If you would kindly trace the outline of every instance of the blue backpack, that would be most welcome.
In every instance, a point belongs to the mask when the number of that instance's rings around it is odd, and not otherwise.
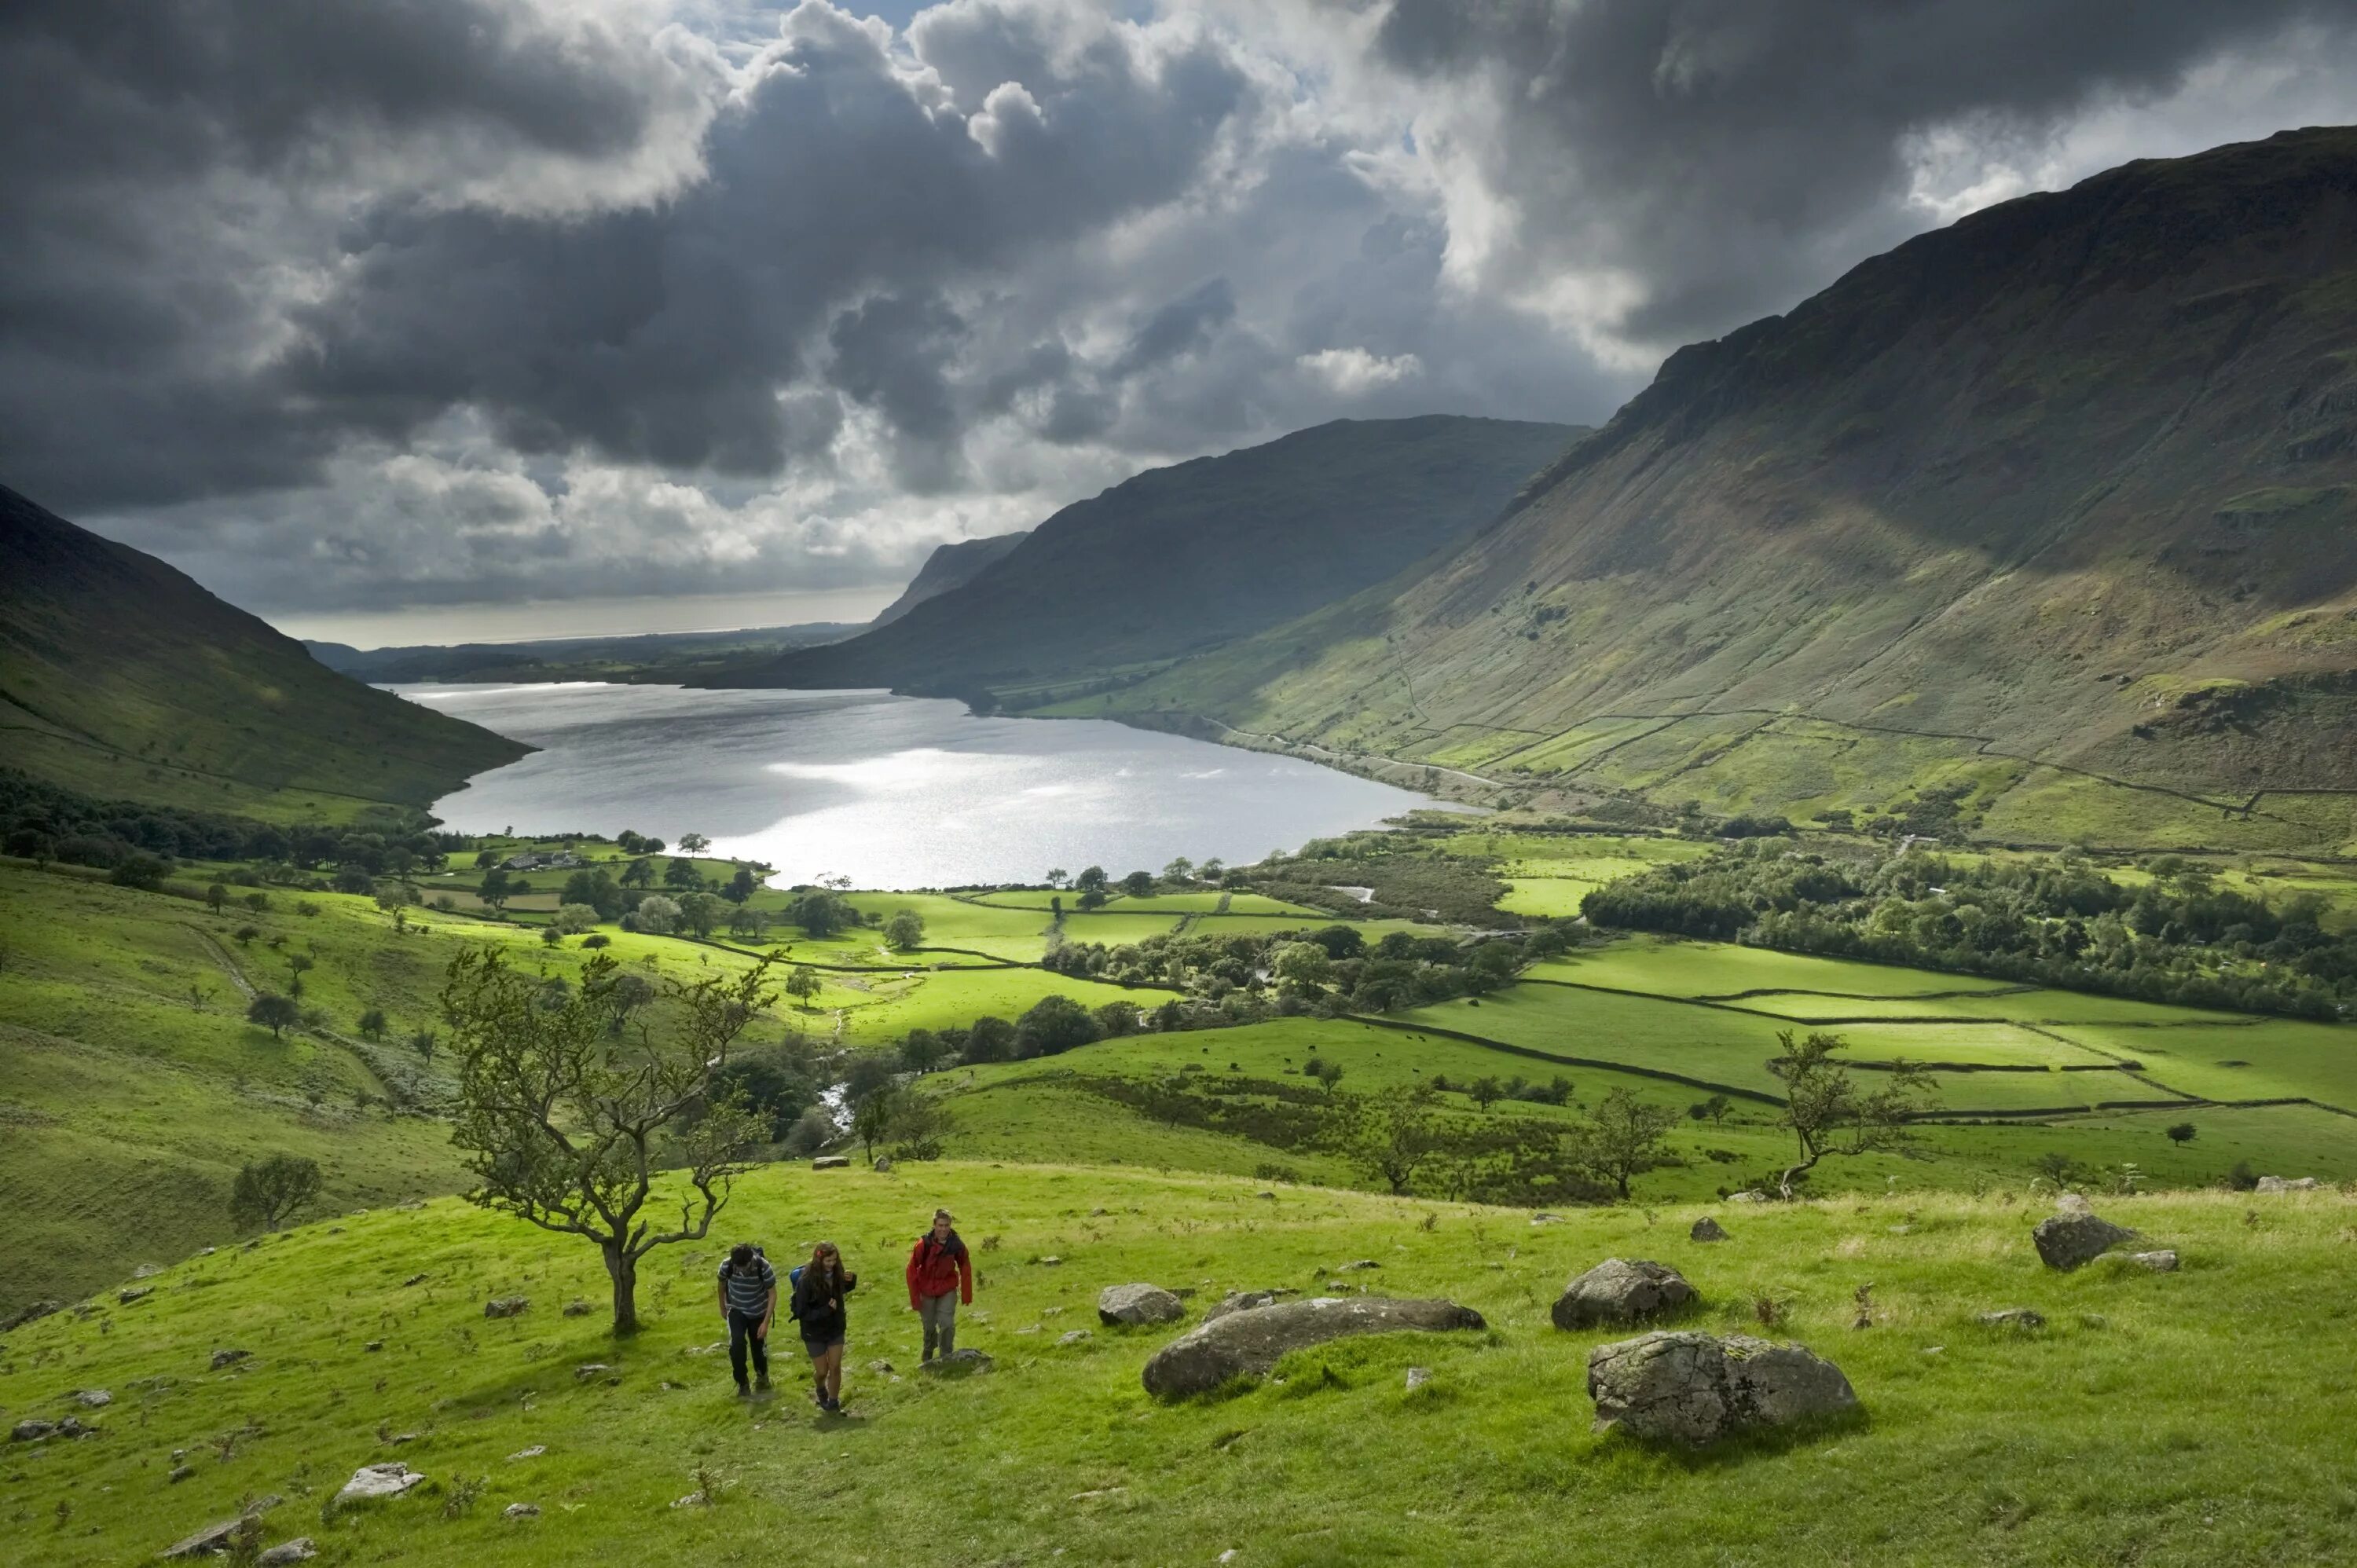
[[[797,1265],[791,1270],[788,1276],[789,1317],[798,1319],[800,1316],[798,1290],[799,1282],[807,1265]]]

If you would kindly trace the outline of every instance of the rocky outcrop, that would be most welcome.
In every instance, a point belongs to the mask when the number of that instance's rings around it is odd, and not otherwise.
[[[2284,1178],[2277,1176],[2261,1176],[2257,1180],[2255,1189],[2258,1194],[2277,1194],[2292,1192],[2319,1190],[2321,1185],[2316,1177]]]
[[[1101,1292],[1097,1309],[1101,1321],[1107,1326],[1146,1326],[1177,1321],[1184,1316],[1184,1303],[1173,1293],[1150,1283],[1138,1283],[1107,1287]]]
[[[1682,1311],[1699,1300],[1697,1293],[1675,1270],[1651,1261],[1609,1259],[1571,1280],[1553,1307],[1553,1323],[1561,1330],[1580,1330],[1601,1326],[1624,1326],[1650,1321]]]
[[[2050,1267],[2065,1273],[2082,1267],[2111,1249],[2135,1238],[2137,1232],[2105,1220],[2091,1212],[2065,1212],[2040,1221],[2033,1230],[2033,1242],[2041,1260]]]
[[[423,1474],[410,1469],[404,1463],[390,1462],[361,1466],[338,1493],[335,1500],[339,1505],[398,1497],[426,1480]]]
[[[1142,1376],[1146,1391],[1159,1398],[1175,1398],[1209,1391],[1237,1377],[1265,1375],[1287,1353],[1345,1337],[1400,1331],[1436,1332],[1486,1327],[1480,1313],[1447,1300],[1374,1297],[1318,1297],[1237,1311],[1202,1324],[1161,1348],[1147,1362]]]
[[[1799,1345],[1779,1344],[1738,1335],[1721,1338],[1696,1332],[1661,1331],[1595,1348],[1588,1359],[1587,1391],[1596,1406],[1596,1431],[1617,1429],[1648,1441],[1705,1445],[1738,1432],[1780,1427],[1853,1412],[1859,1406],[1855,1391],[1836,1367]]]

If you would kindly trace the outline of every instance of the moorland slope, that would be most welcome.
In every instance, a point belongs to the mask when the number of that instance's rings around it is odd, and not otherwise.
[[[152,556],[78,528],[14,491],[0,487],[0,723],[14,767],[92,794],[285,820],[349,818],[382,805],[423,807],[479,772],[512,761],[530,748],[356,682],[318,663],[297,643]]]
[[[1242,730],[1478,770],[1487,776],[1749,809],[1879,809],[1925,785],[1952,790],[1989,831],[2027,839],[2335,845],[2352,837],[2346,791],[2357,779],[2357,130],[2335,127],[2114,169],[2064,191],[2007,201],[1867,262],[1791,312],[1672,355],[1651,387],[1530,484],[1510,514],[1445,562],[1071,712],[1203,714]]]
[[[874,618],[870,629],[899,620],[920,603],[963,585],[1019,545],[1028,535],[1028,530],[945,543],[934,549],[902,594]]]
[[[1386,578],[1489,522],[1532,473],[1556,456],[1579,432],[1555,424],[1435,415],[1404,420],[1332,422],[1254,447],[1152,470],[1056,512],[966,584],[919,604],[899,618],[836,645],[789,653],[766,667],[709,683],[974,692],[997,684],[1096,678],[1266,628]]]

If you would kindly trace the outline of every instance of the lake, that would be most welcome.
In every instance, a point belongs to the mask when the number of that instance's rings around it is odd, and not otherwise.
[[[1423,796],[1312,764],[1099,721],[974,717],[957,701],[903,698],[878,692],[700,691],[668,686],[590,683],[393,686],[401,695],[543,749],[436,802],[434,812],[460,832],[602,833],[630,829],[674,843],[687,831],[706,833],[716,855],[770,863],[785,886],[845,875],[857,887],[893,889],[1039,880],[1050,868],[1158,869],[1176,856],[1243,863],[1434,803]]]

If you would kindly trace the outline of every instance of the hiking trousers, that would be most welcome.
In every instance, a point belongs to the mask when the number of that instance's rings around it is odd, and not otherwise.
[[[955,1322],[958,1295],[955,1289],[935,1296],[919,1296],[918,1311],[923,1326],[923,1359],[929,1360],[950,1354],[954,1349]]]
[[[730,1362],[737,1384],[741,1388],[748,1386],[748,1351],[754,1372],[765,1381],[769,1376],[769,1362],[765,1340],[757,1332],[763,1315],[740,1313],[732,1309],[728,1315]]]

